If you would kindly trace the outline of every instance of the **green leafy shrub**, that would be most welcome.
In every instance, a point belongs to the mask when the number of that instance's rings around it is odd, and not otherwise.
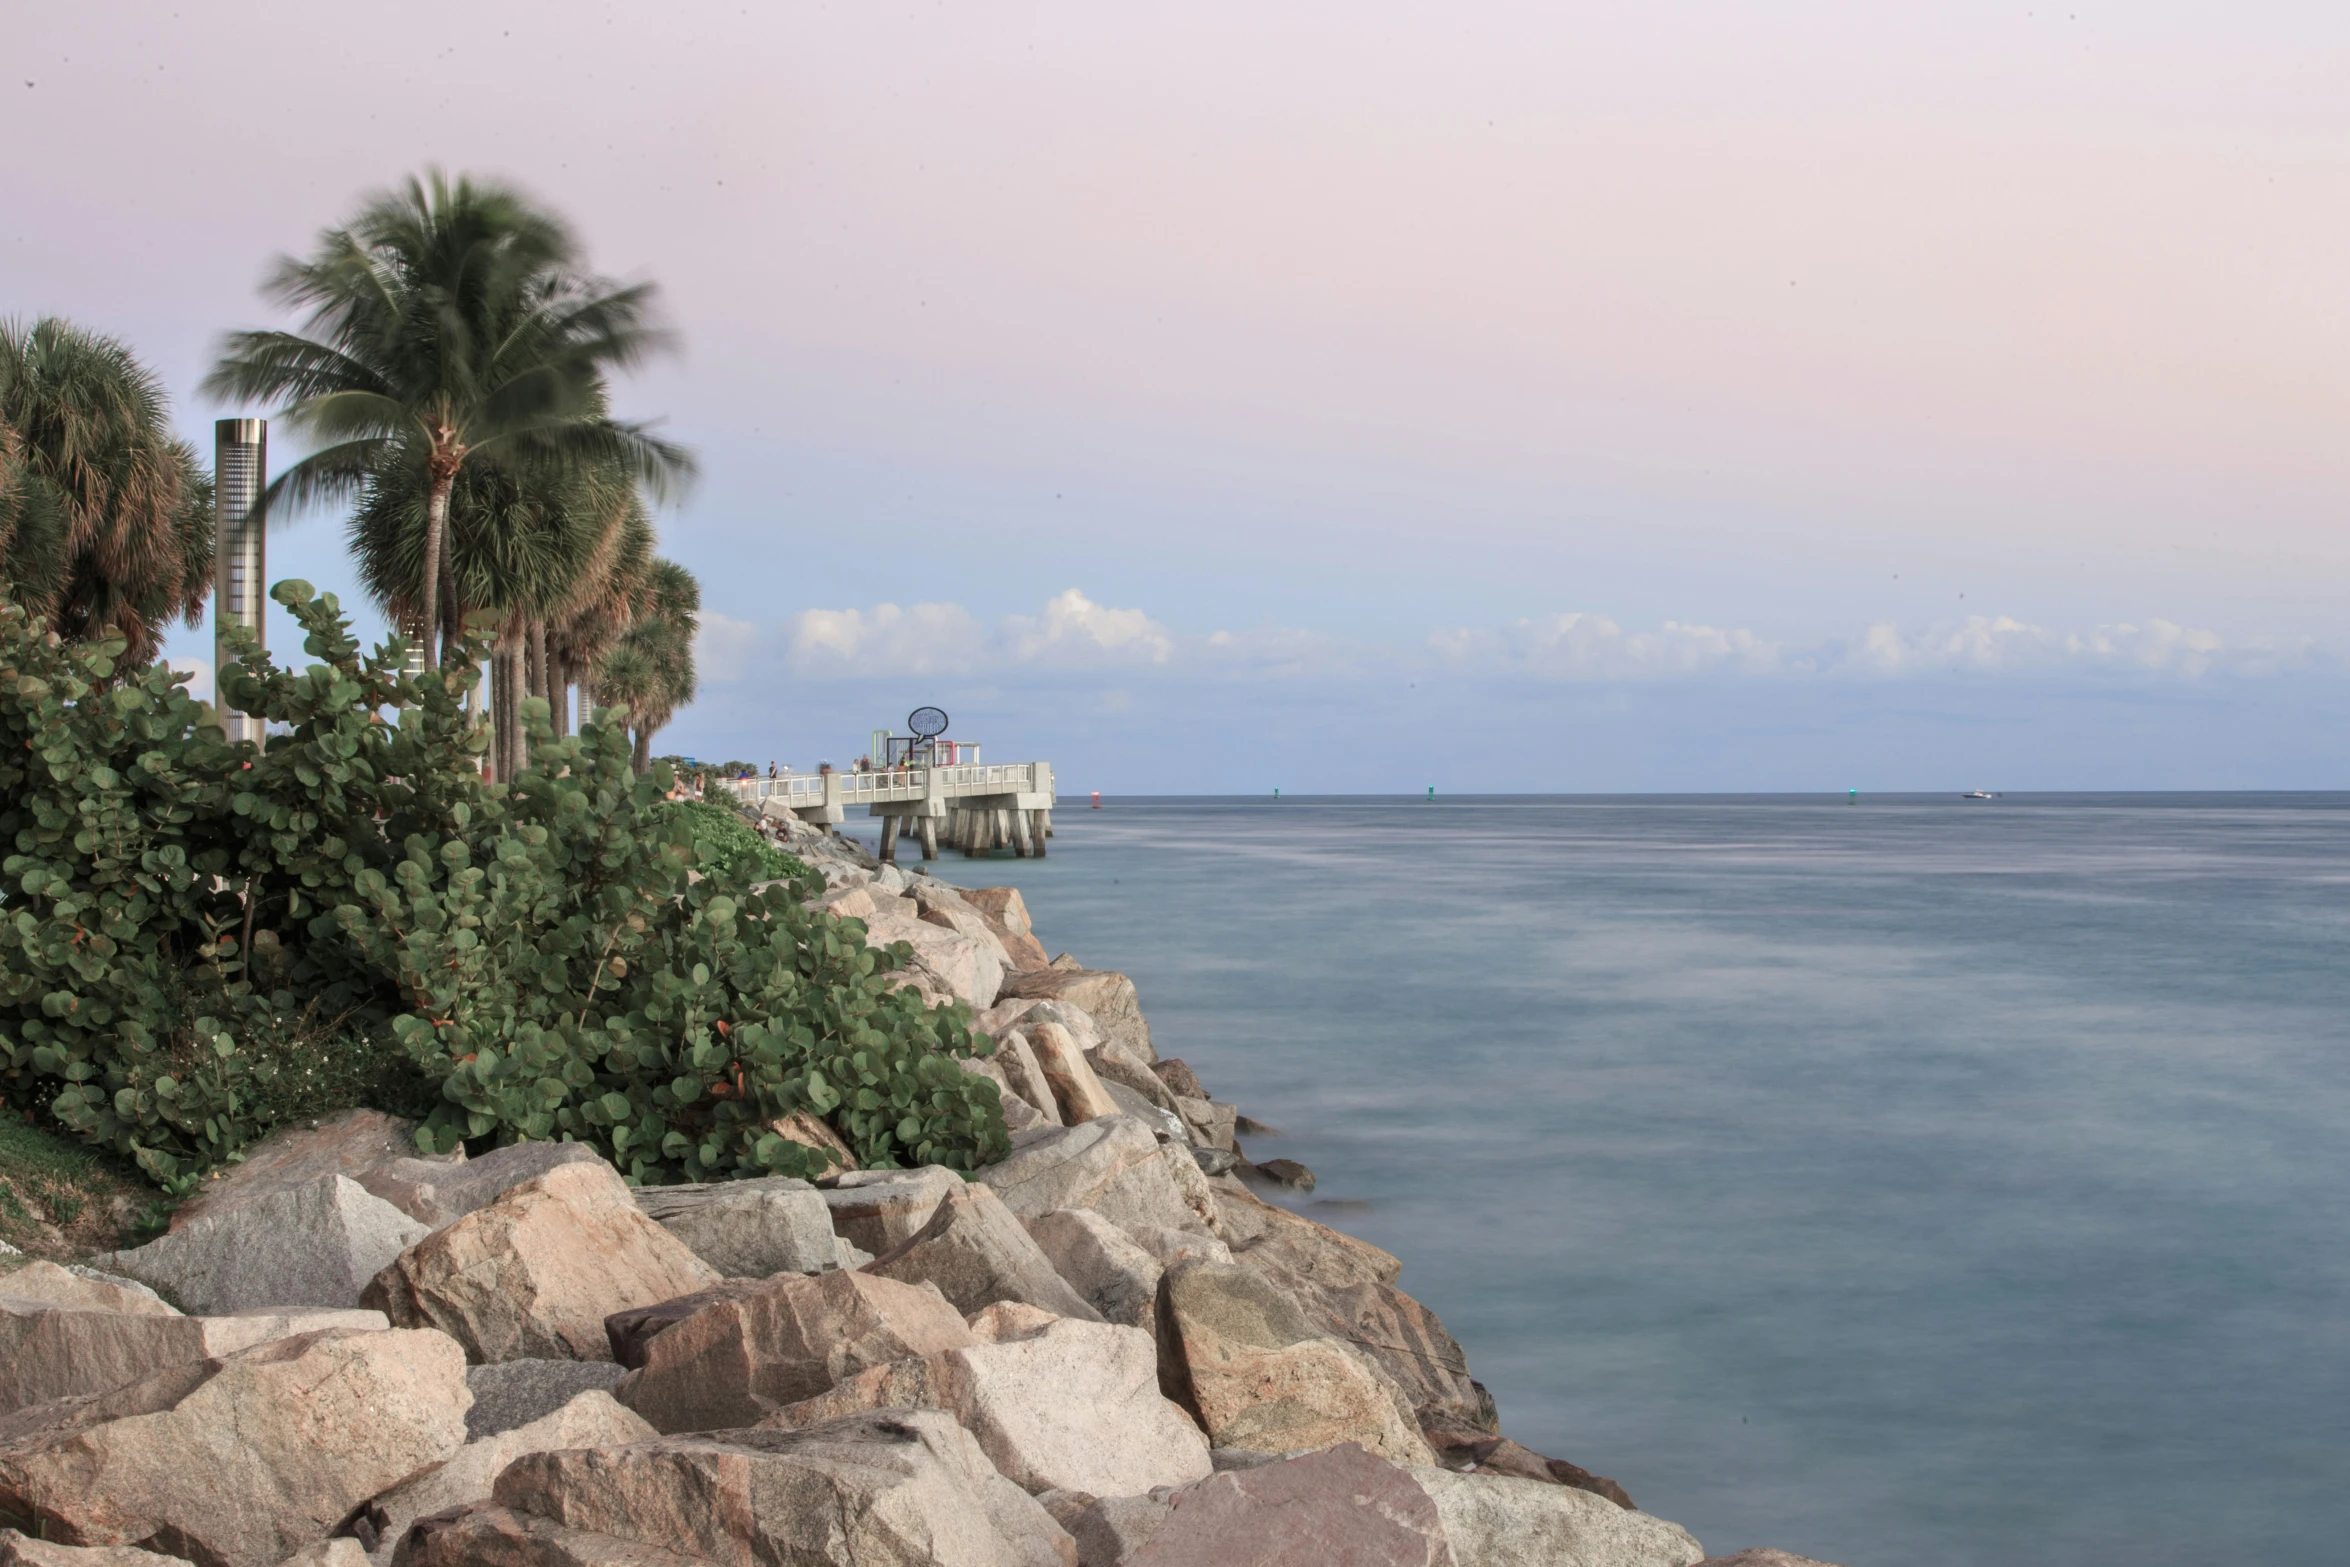
[[[805,863],[766,842],[740,812],[725,803],[708,800],[666,802],[666,809],[690,823],[698,871],[705,875],[741,873],[750,881],[799,880],[811,874]]]
[[[255,649],[220,673],[223,700],[279,728],[264,750],[228,743],[165,669],[116,667],[121,644],[62,645],[0,606],[0,1095],[129,1158],[173,1191],[281,1122],[357,1100],[423,1113],[428,1147],[566,1137],[591,1143],[646,1182],[811,1171],[818,1156],[771,1131],[776,1118],[803,1108],[827,1117],[868,1165],[932,1161],[968,1169],[1006,1146],[995,1090],[956,1062],[991,1048],[959,1007],[931,1010],[891,979],[906,952],[867,949],[860,926],[807,908],[811,878],[751,890],[767,866],[697,861],[694,819],[667,807],[668,769],[636,777],[622,727],[602,720],[550,742],[542,702],[530,717],[535,763],[509,786],[482,784],[477,759],[484,738],[459,705],[473,665],[406,678],[396,642],[363,658],[333,602],[291,582],[273,594],[300,619],[313,665],[281,670]]]

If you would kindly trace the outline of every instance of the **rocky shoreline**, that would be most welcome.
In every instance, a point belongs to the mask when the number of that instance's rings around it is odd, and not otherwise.
[[[968,1180],[948,1169],[862,1170],[824,1124],[801,1115],[777,1130],[835,1155],[822,1177],[635,1189],[584,1145],[525,1143],[471,1159],[419,1157],[403,1122],[366,1110],[273,1137],[183,1206],[158,1240],[71,1265],[0,1255],[0,1567],[271,1567],[285,1561],[351,1567],[670,1567],[717,1561],[792,1567],[1239,1567],[1290,1563],[1483,1567],[1800,1567],[1801,1559],[1765,1549],[1712,1558],[1681,1527],[1641,1512],[1615,1481],[1515,1444],[1438,1317],[1396,1287],[1401,1261],[1261,1196],[1312,1179],[1299,1167],[1245,1160],[1245,1119],[1178,1060],[1160,1059],[1130,980],[1045,953],[1017,890],[966,891],[871,859],[847,839],[788,821],[789,847],[826,877],[825,907],[915,954],[903,980],[937,1001],[967,1001],[998,1052],[966,1066],[997,1083],[1013,1149]]]

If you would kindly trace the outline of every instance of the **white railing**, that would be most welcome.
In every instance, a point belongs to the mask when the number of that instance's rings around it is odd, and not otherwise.
[[[1020,764],[959,764],[929,768],[808,774],[787,773],[772,777],[714,780],[750,803],[779,799],[791,806],[820,804],[830,798],[844,804],[922,798],[930,793],[930,774],[937,773],[940,794],[946,798],[1041,791],[1040,763]]]

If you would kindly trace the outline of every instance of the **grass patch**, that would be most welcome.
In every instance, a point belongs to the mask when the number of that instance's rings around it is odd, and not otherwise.
[[[161,1224],[167,1210],[154,1191],[129,1166],[31,1122],[20,1113],[0,1109],[0,1239],[31,1256],[62,1260],[134,1243]]]

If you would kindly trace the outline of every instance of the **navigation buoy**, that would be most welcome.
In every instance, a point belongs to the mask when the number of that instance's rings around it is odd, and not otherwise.
[[[1101,809],[1101,798],[1099,790],[1092,792],[1092,809],[1098,810]]]
[[[1273,791],[1273,796],[1278,802],[1281,792],[1279,788],[1275,787]]]
[[[1848,790],[1848,804],[1857,804],[1857,787]]]
[[[1432,803],[1434,798],[1435,792],[1434,786],[1432,785],[1427,788],[1427,799]]]

